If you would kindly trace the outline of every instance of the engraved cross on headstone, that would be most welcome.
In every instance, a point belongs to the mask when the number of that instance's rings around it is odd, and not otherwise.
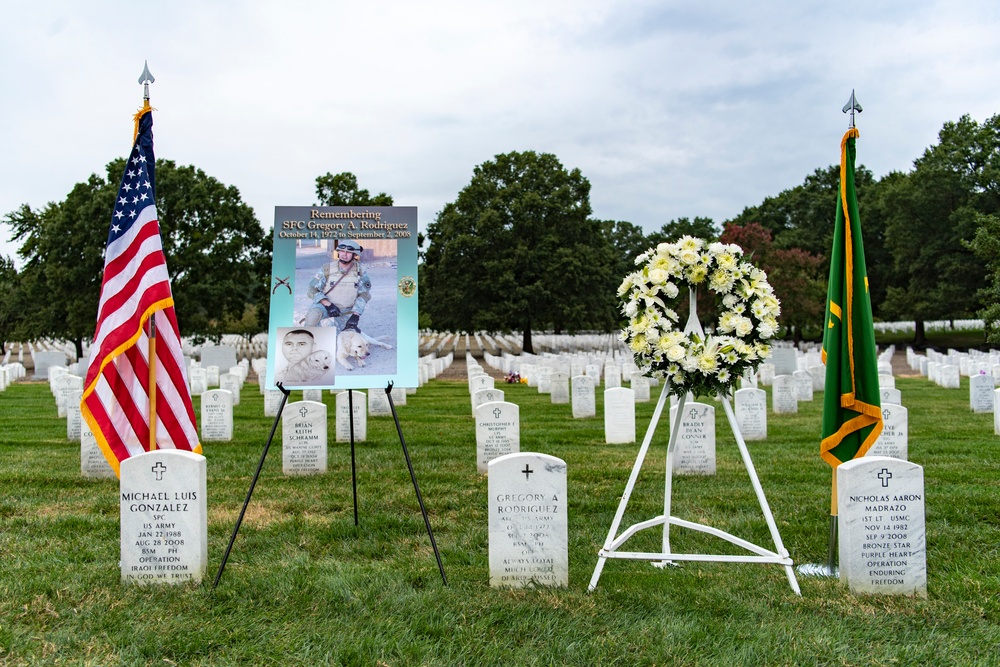
[[[881,472],[877,476],[882,482],[882,487],[888,487],[889,483],[889,479],[891,479],[893,475],[887,468],[883,468]]]
[[[526,481],[528,481],[531,473],[535,472],[530,469],[529,464],[526,463],[525,468],[522,472],[524,473],[526,477]]]
[[[498,419],[500,418],[502,414],[502,410],[498,408],[495,408],[493,412],[494,417]]]
[[[884,421],[885,420],[887,420],[891,417],[890,412],[886,407],[882,412]]]
[[[303,419],[308,415],[308,409],[305,407],[301,407],[300,410],[300,414]]]
[[[157,461],[155,465],[151,468],[151,472],[153,472],[156,476],[156,481],[162,481],[162,476],[165,471],[166,473],[166,467],[162,461]]]

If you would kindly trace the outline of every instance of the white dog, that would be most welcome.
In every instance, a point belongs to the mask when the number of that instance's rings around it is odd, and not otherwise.
[[[329,370],[333,363],[332,355],[324,350],[316,350],[298,362],[287,367],[279,376],[277,380],[287,384],[305,384],[319,379]]]
[[[392,349],[391,345],[381,340],[352,329],[346,329],[337,336],[337,362],[348,370],[354,370],[353,366],[349,363],[349,359],[354,359],[359,368],[365,366],[364,360],[370,355],[370,346],[377,346],[386,349]]]

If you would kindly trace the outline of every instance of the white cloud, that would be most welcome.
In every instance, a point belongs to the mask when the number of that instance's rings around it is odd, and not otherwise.
[[[521,149],[551,152],[590,179],[595,216],[632,221],[653,230],[674,217],[705,215],[721,221],[835,162],[847,118],[839,111],[854,87],[861,102],[859,160],[878,175],[907,168],[935,138],[942,124],[967,112],[981,121],[1000,110],[991,79],[1000,51],[996,38],[1000,12],[992,2],[795,2],[721,3],[558,1],[389,3],[289,2],[208,3],[185,0],[167,5],[63,2],[22,4],[7,10],[0,32],[0,81],[9,102],[0,111],[4,151],[0,166],[0,213],[62,199],[76,183],[128,151],[131,113],[141,104],[137,81],[144,59],[157,79],[152,90],[157,156],[196,166],[236,188],[267,225],[274,206],[313,203],[316,175],[351,170],[368,190],[390,192],[399,204],[417,205],[424,225],[468,183],[474,167],[498,153]]]

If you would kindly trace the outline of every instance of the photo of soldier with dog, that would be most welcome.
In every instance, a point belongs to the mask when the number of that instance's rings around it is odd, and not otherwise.
[[[389,239],[365,239],[343,238],[317,241],[301,241],[296,250],[295,324],[306,329],[321,327],[333,328],[337,331],[335,351],[336,372],[363,375],[390,375],[396,372],[396,325],[397,241]]]

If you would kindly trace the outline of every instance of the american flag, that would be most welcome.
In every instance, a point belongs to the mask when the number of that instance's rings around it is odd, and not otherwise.
[[[108,461],[118,475],[121,461],[150,449],[149,357],[148,318],[156,318],[155,382],[156,448],[201,451],[160,233],[154,195],[155,190],[152,115],[148,103],[136,117],[136,138],[121,181],[105,251],[104,275],[95,332],[80,409]]]

